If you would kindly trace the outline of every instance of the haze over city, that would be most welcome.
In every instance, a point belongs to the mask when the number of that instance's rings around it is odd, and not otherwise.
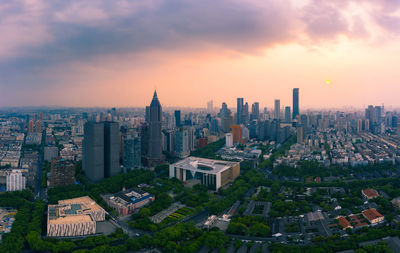
[[[301,0],[283,1],[278,0],[258,1],[247,0],[233,1],[111,1],[56,1],[27,0],[23,1],[3,1],[0,7],[0,106],[90,106],[143,107],[149,103],[155,87],[164,106],[205,107],[207,101],[213,99],[215,107],[226,101],[229,107],[235,107],[236,97],[244,97],[249,101],[259,101],[261,105],[272,108],[274,99],[280,99],[283,105],[291,105],[291,91],[293,87],[300,87],[302,108],[318,108],[350,106],[361,108],[368,104],[383,104],[399,108],[399,87],[398,56],[400,52],[400,40],[398,35],[400,27],[399,1],[380,0],[372,1],[333,1]]]

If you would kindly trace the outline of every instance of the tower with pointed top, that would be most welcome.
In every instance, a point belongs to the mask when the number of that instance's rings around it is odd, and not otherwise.
[[[155,91],[150,105],[149,116],[149,139],[148,148],[147,161],[147,165],[151,167],[156,165],[162,162],[163,158],[162,151],[162,107],[159,101],[157,96],[157,92]]]

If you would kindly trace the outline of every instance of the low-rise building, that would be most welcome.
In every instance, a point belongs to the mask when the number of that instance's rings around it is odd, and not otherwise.
[[[189,157],[176,163],[170,165],[169,170],[169,177],[172,178],[174,177],[181,181],[185,182],[192,181],[195,183],[200,183],[207,186],[211,189],[216,190],[234,181],[240,174],[240,162],[231,162],[216,160],[194,157]]]
[[[362,215],[373,225],[382,222],[384,220],[384,216],[377,211],[376,209],[372,208],[370,209],[369,209],[362,211]]]
[[[48,208],[47,231],[47,235],[51,237],[82,236],[96,233],[96,221],[105,221],[105,211],[94,200],[87,196],[77,198],[64,200],[60,200],[57,205],[49,205]]]
[[[379,196],[380,196],[378,192],[376,190],[368,188],[369,189],[363,189],[362,192],[363,197],[368,200],[375,198]]]
[[[353,227],[350,223],[346,218],[347,217],[341,216],[340,216],[337,218],[338,222],[338,223],[344,231],[345,230],[348,228],[352,229]]]
[[[143,191],[139,189],[127,189],[129,190],[124,190],[113,195],[104,195],[103,198],[107,203],[107,204],[113,208],[117,211],[119,215],[124,216],[133,213],[137,209],[142,207],[147,204],[152,202],[155,200],[155,196],[149,193]]]

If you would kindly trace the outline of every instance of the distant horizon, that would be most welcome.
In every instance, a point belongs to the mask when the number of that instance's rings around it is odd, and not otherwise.
[[[113,106],[68,106],[46,105],[40,106],[0,106],[0,110],[5,109],[39,109],[37,110],[46,109],[50,110],[53,109],[109,109],[113,108],[120,109],[139,109],[144,110],[147,105],[141,106],[127,106],[123,107]],[[317,108],[318,107],[300,109],[300,113],[307,111],[315,111],[322,110],[320,111],[347,110],[353,110],[358,111],[366,109],[369,105],[378,106],[382,106],[382,104],[369,104],[364,107],[347,106],[324,108],[323,107]],[[166,106],[161,103],[163,110],[185,109],[202,110],[207,110],[207,106],[201,107],[179,106]],[[384,105],[385,111],[395,111],[400,110],[400,107],[395,107],[388,105]],[[214,111],[218,112],[222,105],[214,105]],[[231,106],[230,107],[228,103],[228,109],[235,110],[231,112],[236,113],[236,106]],[[272,106],[266,107],[270,112],[274,109]],[[260,104],[260,113],[262,113],[263,108],[266,108]],[[290,106],[292,110],[292,105],[281,105],[281,109],[286,106]],[[248,104],[251,106],[252,102]]]

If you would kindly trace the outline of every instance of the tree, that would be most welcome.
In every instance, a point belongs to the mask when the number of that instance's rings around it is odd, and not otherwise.
[[[268,236],[268,235],[270,231],[270,227],[261,223],[256,223],[256,224],[250,227],[249,232],[251,236],[255,236],[264,237]]]

